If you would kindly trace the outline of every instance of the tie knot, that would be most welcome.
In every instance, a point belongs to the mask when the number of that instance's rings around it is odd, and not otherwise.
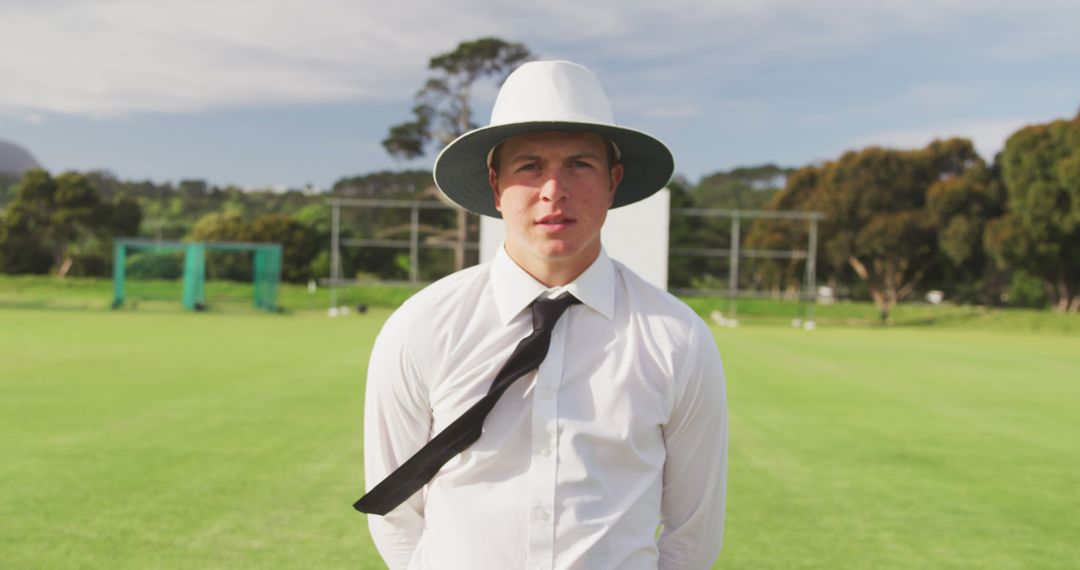
[[[556,323],[565,310],[571,305],[581,302],[570,293],[565,293],[553,299],[545,298],[538,298],[533,302],[532,307],[534,332],[543,330],[549,332],[553,329]]]

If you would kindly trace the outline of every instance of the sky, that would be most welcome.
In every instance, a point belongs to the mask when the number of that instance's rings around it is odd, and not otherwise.
[[[427,60],[463,42],[489,35],[524,44],[543,59],[568,59],[592,68],[610,96],[617,123],[654,134],[673,149],[677,173],[694,182],[715,171],[766,163],[797,167],[870,145],[915,149],[938,137],[967,136],[988,161],[1020,126],[1075,116],[1080,110],[1080,3],[1073,0],[820,0],[813,2],[782,0],[633,0],[514,2],[491,0],[396,1],[342,0],[4,0],[0,5],[0,139],[20,144],[50,171],[105,169],[126,180],[178,181],[191,178],[247,188],[327,188],[340,178],[387,169],[430,168],[435,155],[403,162],[388,156],[380,144],[390,126],[409,119],[413,95],[428,77]],[[477,122],[485,125],[497,87],[487,82],[476,89]]]

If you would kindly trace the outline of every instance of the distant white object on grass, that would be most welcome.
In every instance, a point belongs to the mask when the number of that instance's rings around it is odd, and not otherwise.
[[[307,289],[310,294],[314,294],[317,290],[317,284],[315,280],[309,280],[308,284],[307,285]]]
[[[337,317],[339,313],[338,308],[336,307],[330,307],[327,312],[328,316],[332,318]]]
[[[803,323],[803,329],[808,331],[816,329],[816,325],[815,321],[809,320]]]
[[[801,328],[803,323],[801,319],[799,318],[793,318],[791,322],[791,326],[794,328]]]
[[[932,290],[927,292],[926,296],[926,300],[930,303],[935,305],[939,304],[943,301],[944,297],[944,292],[937,290]]]
[[[831,304],[835,302],[835,295],[833,289],[827,286],[821,286],[817,288],[817,303],[822,304]]]
[[[725,318],[720,310],[715,310],[710,313],[710,318],[717,326],[731,328],[736,328],[739,322],[735,319],[731,319]]]
[[[350,312],[350,310],[348,306],[343,306],[338,309],[340,315],[343,316],[347,316]]]

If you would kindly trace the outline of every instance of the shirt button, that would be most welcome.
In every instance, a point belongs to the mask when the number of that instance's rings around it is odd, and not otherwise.
[[[541,507],[536,507],[534,510],[534,515],[537,520],[541,521],[545,521],[549,520],[550,516],[549,512],[545,509]]]

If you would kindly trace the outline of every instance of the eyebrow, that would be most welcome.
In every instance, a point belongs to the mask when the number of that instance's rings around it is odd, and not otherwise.
[[[573,160],[585,158],[588,158],[600,161],[602,158],[601,156],[595,153],[586,151],[574,154],[568,157],[568,160]]]
[[[511,158],[508,162],[511,164],[541,160],[541,158],[539,155],[531,154],[524,154],[511,157]]]
[[[513,156],[508,162],[511,164],[515,164],[523,162],[529,162],[543,160],[541,156],[534,154],[522,154],[524,155]],[[601,160],[601,157],[595,153],[587,151],[573,154],[566,157],[566,161],[575,160],[583,158],[590,158],[596,160]]]

